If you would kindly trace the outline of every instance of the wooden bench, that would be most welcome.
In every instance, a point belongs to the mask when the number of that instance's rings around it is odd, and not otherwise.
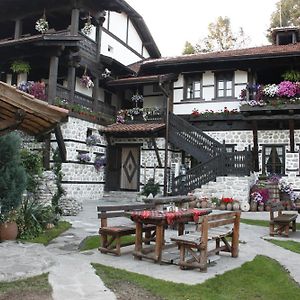
[[[282,202],[276,202],[271,204],[270,213],[270,221],[269,226],[270,236],[274,236],[275,234],[287,236],[286,237],[290,236],[289,235],[289,229],[292,229],[293,232],[297,231],[296,230],[296,219],[298,215],[298,214],[285,213],[281,212],[283,211],[283,207],[281,203]]]
[[[203,272],[207,272],[208,258],[209,256],[219,254],[221,251],[230,252],[232,257],[238,257],[239,239],[240,212],[227,212],[223,213],[219,213],[204,216],[199,219],[199,231],[194,233],[182,235],[171,239],[178,244],[180,251],[180,258],[179,265],[181,269],[192,268],[198,268]],[[208,250],[209,241],[212,241],[214,249]],[[231,237],[231,242],[226,238]],[[233,226],[223,226],[231,224]]]
[[[121,255],[121,248],[135,243],[135,241],[125,243],[121,243],[121,237],[135,234],[136,230],[136,227],[134,223],[128,225],[108,226],[107,219],[112,218],[121,217],[125,217],[129,211],[154,209],[154,204],[134,204],[132,205],[115,205],[97,206],[98,215],[98,219],[100,219],[100,228],[99,230],[101,246],[100,245],[99,250],[103,253],[112,253],[117,255]],[[155,233],[155,225],[145,225],[143,228],[143,232],[145,233],[144,242],[147,243],[154,239]]]

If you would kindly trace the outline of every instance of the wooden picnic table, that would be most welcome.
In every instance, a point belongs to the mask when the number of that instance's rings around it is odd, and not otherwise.
[[[135,249],[133,255],[138,259],[146,258],[154,260],[156,262],[161,263],[162,259],[162,250],[165,248],[174,247],[175,244],[165,245],[164,236],[164,230],[167,225],[174,224],[178,224],[178,235],[182,235],[184,233],[184,229],[185,223],[195,221],[193,222],[198,222],[199,216],[206,215],[213,211],[210,209],[188,209],[186,210],[182,209],[175,212],[167,212],[163,211],[153,210],[138,211],[129,213],[130,217],[135,222],[136,226],[136,232]],[[142,233],[142,227],[147,224],[152,224],[156,226],[156,236],[155,243],[154,247],[149,247],[143,248]]]

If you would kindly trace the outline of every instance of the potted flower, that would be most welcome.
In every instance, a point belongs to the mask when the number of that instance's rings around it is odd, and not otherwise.
[[[84,33],[86,35],[90,35],[92,31],[93,26],[91,21],[91,17],[90,14],[87,18],[87,21],[85,23],[83,28],[81,29],[82,33]]]
[[[21,60],[17,60],[13,61],[10,67],[10,68],[13,72],[17,74],[17,78],[15,83],[17,83],[17,85],[24,81],[27,81],[27,76],[30,71],[31,68],[29,63],[25,61]]]
[[[91,158],[88,153],[79,153],[77,156],[77,160],[78,158],[79,162],[83,163],[87,163],[87,162],[91,161]]]
[[[106,164],[106,158],[107,157],[103,156],[98,155],[98,157],[97,155],[94,162],[94,166],[97,172],[99,172]]]
[[[221,202],[221,206],[222,204],[225,205],[226,209],[228,210],[232,210],[234,199],[231,197],[222,197]]]
[[[1,208],[0,215],[0,239],[15,239],[17,234],[16,215],[16,210],[21,202],[23,193],[26,187],[26,172],[21,162],[20,153],[20,139],[18,135],[13,133],[0,137],[0,204]]]
[[[95,135],[91,135],[87,137],[86,140],[86,145],[91,146],[93,146],[97,144],[98,140],[98,139]]]
[[[94,86],[94,84],[91,78],[89,78],[91,77],[85,74],[84,73],[80,79],[80,82],[83,87],[89,89],[89,88],[93,88]]]
[[[44,10],[43,16],[39,19],[36,21],[35,28],[36,30],[43,34],[47,32],[49,28],[49,25],[47,20],[46,19],[45,11]]]

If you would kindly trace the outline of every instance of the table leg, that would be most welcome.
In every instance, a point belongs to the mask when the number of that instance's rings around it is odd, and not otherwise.
[[[155,261],[161,263],[162,255],[162,250],[164,234],[164,226],[162,225],[157,225],[156,228],[156,235],[155,252]]]
[[[138,222],[136,222],[136,230],[135,247],[135,253],[137,253],[137,254],[142,252],[142,233],[143,235],[142,228],[142,223]],[[141,260],[141,258],[136,256],[135,255],[135,259],[137,259]]]
[[[178,235],[183,235],[184,233],[185,224],[181,222],[179,222],[178,225]]]

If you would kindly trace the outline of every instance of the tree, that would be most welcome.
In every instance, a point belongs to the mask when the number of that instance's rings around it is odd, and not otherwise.
[[[189,54],[193,54],[195,53],[195,49],[194,47],[190,42],[186,41],[185,44],[184,49],[182,53],[184,55]]]
[[[270,23],[270,28],[292,26],[300,26],[300,1],[298,0],[281,0],[276,3],[276,11],[273,12],[271,16]]]
[[[230,20],[227,16],[223,17],[219,16],[215,22],[211,22],[208,26],[208,35],[204,38],[199,41],[194,47],[187,41],[185,45],[185,50],[194,48],[196,50],[192,53],[199,53],[217,51],[221,51],[245,47],[245,46],[249,41],[249,37],[246,36],[243,29],[241,27],[237,33],[233,33],[231,27]]]
[[[20,138],[16,133],[11,133],[4,136],[0,137],[0,196],[1,214],[6,214],[20,205],[22,195],[26,187],[26,173],[24,168],[21,163],[20,152]]]

